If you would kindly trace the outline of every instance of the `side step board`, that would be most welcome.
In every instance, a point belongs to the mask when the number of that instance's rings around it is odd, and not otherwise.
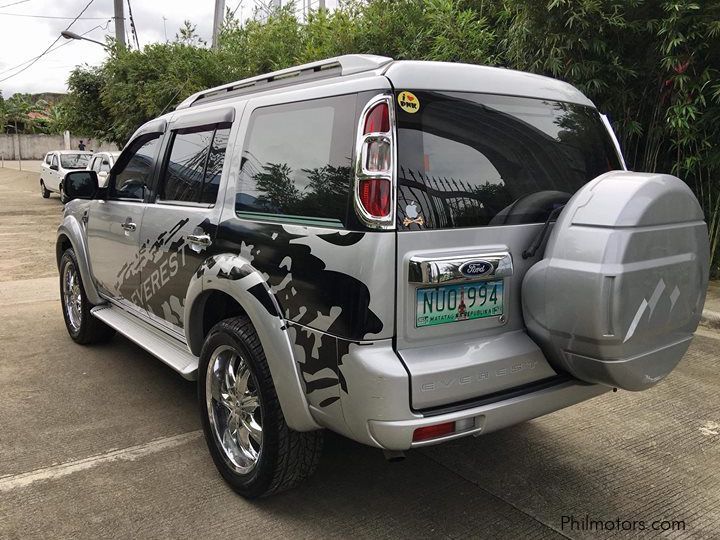
[[[158,358],[185,378],[189,380],[196,380],[199,359],[190,353],[182,342],[142,321],[135,316],[109,304],[93,307],[90,313],[150,353]]]

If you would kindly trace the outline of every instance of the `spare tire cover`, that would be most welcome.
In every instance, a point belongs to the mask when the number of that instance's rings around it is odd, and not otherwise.
[[[567,204],[550,234],[543,259],[531,267],[525,275],[522,288],[523,313],[528,332],[539,345],[555,368],[569,373],[581,380],[631,390],[641,390],[652,386],[672,371],[687,350],[700,318],[709,276],[709,247],[707,229],[701,208],[692,192],[685,183],[674,176],[616,171],[598,177],[581,188]]]

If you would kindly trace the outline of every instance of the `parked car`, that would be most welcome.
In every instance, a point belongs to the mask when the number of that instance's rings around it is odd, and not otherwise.
[[[94,170],[97,174],[99,183],[99,187],[103,188],[106,187],[108,174],[120,154],[120,151],[109,151],[111,152],[101,151],[94,154],[87,166],[87,170]]]
[[[271,73],[193,94],[174,111],[142,125],[122,152],[102,189],[95,171],[69,172],[65,192],[76,200],[66,206],[56,242],[63,313],[70,337],[82,345],[107,340],[117,330],[198,385],[199,411],[209,451],[221,475],[244,497],[265,496],[294,486],[313,472],[319,460],[323,427],[397,457],[405,450],[490,432],[558,410],[615,389],[646,390],[668,375],[685,354],[700,319],[709,272],[708,231],[698,201],[684,182],[670,175],[628,172],[612,130],[589,99],[568,83],[506,69],[350,55]]]
[[[62,190],[62,185],[65,175],[68,171],[86,168],[93,154],[90,152],[57,150],[49,152],[46,155],[41,166],[40,183],[41,193],[43,198],[49,198],[51,193],[57,193],[61,195],[61,199],[63,199]]]

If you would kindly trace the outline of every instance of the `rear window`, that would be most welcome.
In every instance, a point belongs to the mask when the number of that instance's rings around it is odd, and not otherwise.
[[[85,169],[90,161],[91,154],[61,154],[60,157],[61,164],[63,169]]]
[[[554,101],[484,94],[413,91],[419,108],[411,113],[409,107],[397,107],[398,139],[398,225],[400,229],[474,227],[542,222],[586,182],[607,171],[621,168],[616,151],[597,111],[590,107]]]

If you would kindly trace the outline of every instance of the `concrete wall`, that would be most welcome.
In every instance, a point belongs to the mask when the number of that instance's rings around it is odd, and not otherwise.
[[[54,150],[77,149],[80,139],[86,144],[86,150],[98,151],[103,150],[119,150],[115,144],[70,135],[69,140],[71,144],[67,147],[64,135],[29,134],[9,135],[3,133],[0,137],[0,156],[7,160],[42,160],[47,152]]]

